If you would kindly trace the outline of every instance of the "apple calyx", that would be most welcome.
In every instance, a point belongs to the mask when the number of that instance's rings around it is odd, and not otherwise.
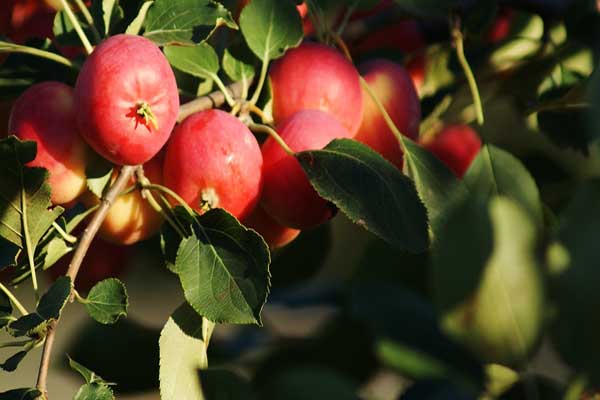
[[[219,197],[217,193],[214,188],[210,187],[209,188],[205,188],[200,192],[199,201],[199,207],[203,213],[215,208],[219,206]]]
[[[144,101],[138,101],[136,104],[136,114],[139,118],[143,118],[146,125],[148,126],[151,124],[157,131],[159,128],[158,122],[148,103]]]

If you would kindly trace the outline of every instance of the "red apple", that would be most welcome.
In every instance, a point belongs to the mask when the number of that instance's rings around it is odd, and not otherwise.
[[[405,135],[413,139],[418,137],[421,114],[419,98],[411,78],[405,69],[400,65],[384,59],[376,59],[361,65],[359,69],[369,86],[380,100],[396,126]],[[363,94],[364,110],[363,120],[355,139],[369,146],[401,169],[403,162],[403,154],[397,139],[386,123],[383,115],[369,94],[365,90]]]
[[[95,238],[88,251],[76,279],[75,286],[78,291],[82,293],[86,293],[99,281],[109,278],[122,276],[129,264],[131,256],[132,249],[127,247],[115,245],[104,241],[99,238]],[[65,256],[48,270],[48,274],[51,280],[54,281],[67,272],[73,254]]]
[[[136,165],[145,163],[155,156],[168,139],[175,124],[179,108],[179,95],[173,71],[160,49],[151,41],[140,36],[120,34],[104,40],[86,60],[78,77],[75,90],[77,109],[77,122],[83,136],[90,146],[106,159],[118,165]]]
[[[7,36],[16,43],[22,43],[26,40],[33,37],[44,38],[51,38],[53,35],[53,23],[56,10],[51,7],[43,1],[39,0],[3,0],[3,4],[0,8],[0,34]]]
[[[514,10],[507,8],[502,8],[498,14],[486,34],[485,39],[488,43],[498,43],[502,41],[507,38],[510,32],[513,21],[515,15]]]
[[[283,247],[293,241],[300,234],[300,230],[284,226],[275,221],[261,206],[257,206],[251,214],[243,221],[244,225],[255,230],[261,235],[272,250]]]
[[[107,241],[120,245],[130,245],[146,239],[157,233],[163,223],[163,217],[151,207],[147,200],[143,198],[139,190],[135,190],[126,194],[120,195],[112,204],[99,230],[99,235]],[[164,151],[160,153],[143,166],[145,175],[152,183],[163,184],[162,173]],[[81,201],[88,207],[98,204],[100,200],[91,192],[86,192]],[[129,184],[135,184],[133,177]]]
[[[285,153],[276,141],[269,137],[262,146],[264,184],[261,204],[270,216],[282,225],[298,229],[305,229],[314,227],[328,220],[334,215],[334,211],[329,203],[320,197],[310,183],[296,158]],[[352,138],[350,132],[336,119],[329,114],[318,110],[303,110],[293,115],[278,126],[279,134],[291,149],[296,152],[323,148],[335,138]]]
[[[462,178],[481,148],[481,139],[473,129],[467,125],[450,125],[445,127],[434,137],[424,140],[421,144],[449,167],[457,177]]]
[[[49,172],[49,181],[52,191],[51,200],[53,204],[62,204],[69,203],[85,191],[86,185],[85,169],[88,150],[77,129],[73,88],[59,82],[43,82],[32,86],[23,93],[15,102],[10,116],[8,132],[15,135],[22,140],[31,140],[37,142],[37,154],[35,159],[27,165],[46,168]]]
[[[289,118],[298,111],[309,109],[321,110],[330,113],[344,125],[351,135],[355,134],[361,122],[363,113],[362,94],[358,72],[352,63],[336,50],[326,45],[306,42],[297,48],[289,50],[284,56],[273,63],[270,73],[270,79],[273,95],[273,115],[275,122],[279,123]]]
[[[262,167],[263,163],[259,145],[256,139],[246,126],[233,116],[221,110],[213,109],[193,114],[176,127],[170,140],[167,145],[164,167],[164,179],[165,185],[177,192],[191,207],[201,213],[213,208],[223,208],[239,219],[243,219],[252,212],[258,201],[262,186]]]
[[[416,21],[405,19],[380,28],[368,33],[368,35],[358,40],[350,46],[352,54],[356,57],[362,57],[380,51],[397,51],[410,57],[406,63],[406,67],[410,74],[417,89],[421,87],[424,81],[426,65],[426,60],[424,52],[426,45],[426,40],[419,26]]]

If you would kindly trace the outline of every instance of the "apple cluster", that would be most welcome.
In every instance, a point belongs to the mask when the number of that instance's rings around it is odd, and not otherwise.
[[[101,201],[86,186],[86,167],[95,153],[115,165],[143,165],[146,177],[154,184],[163,185],[176,193],[180,199],[170,198],[175,206],[181,199],[200,214],[212,208],[223,208],[263,236],[272,249],[281,247],[295,239],[302,230],[311,229],[327,221],[336,214],[335,206],[320,197],[310,183],[296,158],[271,137],[260,143],[247,125],[230,113],[217,109],[197,112],[176,125],[180,102],[173,70],[159,47],[149,40],[139,36],[120,34],[107,39],[98,45],[84,63],[74,87],[58,82],[43,82],[31,86],[12,104],[7,133],[37,143],[37,157],[29,165],[48,169],[52,204],[69,207],[79,201],[89,207]],[[369,146],[398,168],[403,169],[403,151],[375,101],[361,84],[361,78],[383,106],[400,132],[408,138],[419,142],[448,166],[458,177],[462,177],[482,145],[477,132],[465,125],[447,126],[423,139],[418,138],[421,115],[419,88],[426,78],[425,39],[415,20],[401,20],[350,43],[350,52],[367,60],[357,67],[338,49],[308,39],[272,64],[269,73],[272,101],[273,126],[292,152],[321,149],[334,139],[354,139]],[[100,229],[101,237],[114,244],[129,245],[156,234],[162,223],[162,216],[146,202],[139,191],[129,191],[115,201]],[[383,47],[413,54],[404,65],[382,58],[369,58],[368,54]],[[383,12],[393,2],[383,1],[373,12]],[[306,17],[304,29],[308,38],[313,29]],[[306,4],[297,7],[302,17],[306,16]],[[50,6],[44,5],[40,15],[45,16]],[[493,35],[502,35],[502,24]],[[365,17],[358,12],[350,18]]]

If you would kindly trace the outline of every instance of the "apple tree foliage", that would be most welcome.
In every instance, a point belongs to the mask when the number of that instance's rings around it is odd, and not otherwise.
[[[301,301],[333,307],[333,316],[308,338],[292,339],[265,336],[250,326],[269,325],[262,312],[272,293],[297,303],[291,292],[322,266],[332,244],[327,225],[272,254],[261,236],[221,208],[200,215],[179,205],[169,211],[179,230],[165,222],[159,236],[164,265],[180,281],[181,304],[157,332],[126,318],[130,301],[124,283],[114,277],[98,282],[85,297],[75,291],[70,277],[60,277],[43,293],[36,287],[35,306],[27,312],[13,297],[10,287],[26,284],[77,248],[69,239],[95,210],[68,211],[51,205],[47,170],[25,166],[36,156],[36,144],[9,137],[0,140],[0,274],[11,273],[0,294],[0,381],[8,380],[25,357],[34,357],[73,300],[80,302],[96,324],[79,334],[70,356],[60,355],[84,380],[74,399],[109,400],[123,391],[158,389],[162,399],[370,399],[369,384],[382,371],[405,380],[400,399],[555,398],[581,399],[600,385],[600,263],[597,252],[600,227],[599,78],[593,73],[598,54],[600,10],[593,0],[528,0],[524,1],[466,0],[394,0],[394,14],[415,19],[430,30],[421,93],[424,135],[440,123],[473,123],[479,106],[485,118],[477,128],[485,143],[463,179],[457,179],[443,163],[408,138],[399,139],[405,155],[403,172],[362,143],[347,139],[334,140],[323,148],[295,154],[315,190],[366,233],[364,255],[343,260],[346,276],[322,294]],[[159,45],[176,73],[181,96],[195,98],[235,83],[242,83],[241,100],[251,100],[268,116],[270,95],[265,80],[269,64],[303,41],[302,21],[292,0],[252,0],[237,19],[237,2],[205,0],[92,0],[88,19],[76,12],[83,33],[94,42],[119,33],[139,34]],[[74,84],[84,56],[67,61],[56,48],[81,45],[69,13],[60,10],[54,19],[53,38],[18,44],[2,37],[0,52],[10,54],[0,66],[0,98],[10,101],[33,83],[52,79]],[[307,13],[319,39],[331,44],[350,37],[351,11],[369,12],[380,2],[363,0],[310,0]],[[210,339],[220,324],[240,324],[241,350],[223,350]],[[123,369],[142,369],[140,381],[88,351],[98,345],[96,352],[144,353],[137,364],[123,359]],[[536,375],[534,361],[551,351],[568,371],[555,381]],[[508,34],[497,43],[486,42],[486,31],[505,7],[515,14]],[[88,187],[100,196],[110,184],[111,166],[101,162],[88,168]],[[32,376],[31,387],[0,392],[0,400],[41,398]],[[373,14],[356,29],[374,29],[392,16]],[[469,80],[461,58],[467,59],[475,79]],[[482,100],[476,105],[472,82]],[[456,40],[465,46],[461,56]]]

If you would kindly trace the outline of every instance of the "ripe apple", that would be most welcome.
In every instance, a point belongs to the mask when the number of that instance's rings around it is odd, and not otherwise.
[[[509,8],[502,8],[497,15],[491,26],[486,34],[485,39],[488,43],[498,43],[502,41],[507,38],[510,32],[511,28],[515,15],[514,10]]]
[[[167,145],[164,166],[164,184],[176,192],[193,208],[201,213],[213,208],[223,208],[241,220],[251,213],[258,201],[262,187],[262,169],[263,163],[259,145],[256,139],[246,126],[236,118],[221,110],[213,109],[193,114],[176,127]]]
[[[264,185],[261,203],[267,213],[282,225],[298,229],[306,229],[317,226],[334,216],[334,210],[330,204],[319,196],[308,180],[302,168],[296,158],[286,153],[274,139],[268,138],[262,146],[264,165],[263,169]],[[307,150],[321,149],[334,139],[339,138],[352,138],[350,132],[338,120],[327,113],[317,110],[304,110],[294,114],[278,126],[279,134],[291,149],[296,152]]]
[[[402,54],[411,56],[406,63],[406,68],[412,78],[416,88],[420,89],[424,81],[425,76],[426,62],[424,51],[426,45],[426,41],[423,33],[416,21],[407,19],[403,19],[370,32],[364,37],[358,40],[350,46],[352,54],[356,57],[364,57],[375,52],[386,51],[396,51]]]
[[[448,125],[441,130],[435,137],[426,139],[420,143],[451,169],[458,178],[462,178],[481,148],[481,139],[473,129],[467,125]]]
[[[44,38],[51,38],[53,35],[53,23],[56,10],[43,1],[37,0],[3,0],[3,4],[0,8],[0,34],[8,37],[16,43],[22,43],[26,40],[33,37]]]
[[[155,156],[168,139],[175,124],[179,108],[179,96],[174,74],[167,60],[157,46],[149,40],[140,36],[120,34],[104,40],[86,60],[78,77],[75,89],[78,125],[83,136],[90,146],[106,159],[118,165],[136,165],[145,163]]]
[[[78,291],[82,293],[86,293],[99,281],[112,277],[121,277],[127,268],[131,257],[132,249],[127,247],[109,243],[101,239],[96,237],[90,246],[75,282],[75,286]],[[66,274],[69,265],[72,258],[72,253],[61,259],[47,271],[50,278],[53,281]]]
[[[306,42],[300,46],[287,51],[285,55],[273,63],[270,73],[270,79],[273,95],[273,116],[276,123],[282,122],[300,110],[313,109],[328,112],[336,118],[344,125],[351,135],[355,134],[361,122],[363,112],[362,93],[358,73],[354,65],[335,49],[322,44]]]
[[[261,206],[257,206],[251,214],[244,219],[243,224],[248,227],[253,229],[261,235],[272,250],[283,247],[293,241],[300,234],[300,230],[284,226],[275,221]]]
[[[113,202],[98,232],[101,237],[107,241],[120,245],[130,245],[149,238],[159,230],[163,221],[161,214],[154,210],[142,196],[140,190],[134,190],[128,193],[121,195]],[[160,152],[143,166],[145,175],[152,183],[163,184],[162,171],[164,152]],[[98,204],[100,200],[90,192],[86,192],[82,197],[82,202],[89,207]],[[132,185],[136,182],[132,179],[129,183]],[[116,169],[113,177],[116,178]]]
[[[85,191],[86,185],[86,178],[85,171],[88,148],[77,130],[73,89],[63,83],[50,81],[33,85],[24,92],[15,102],[10,115],[8,127],[8,133],[13,134],[22,140],[31,140],[37,143],[37,156],[28,166],[46,168],[49,172],[49,181],[52,191],[51,200],[53,204],[64,204],[72,201]]]
[[[375,59],[359,66],[359,70],[370,87],[380,100],[396,126],[402,133],[415,140],[418,136],[419,126],[421,117],[420,102],[411,78],[405,69],[400,65],[384,59]],[[367,145],[384,156],[388,160],[401,169],[403,164],[403,154],[397,139],[387,125],[381,112],[368,93],[364,90],[363,95],[364,111],[363,120],[355,139]]]

